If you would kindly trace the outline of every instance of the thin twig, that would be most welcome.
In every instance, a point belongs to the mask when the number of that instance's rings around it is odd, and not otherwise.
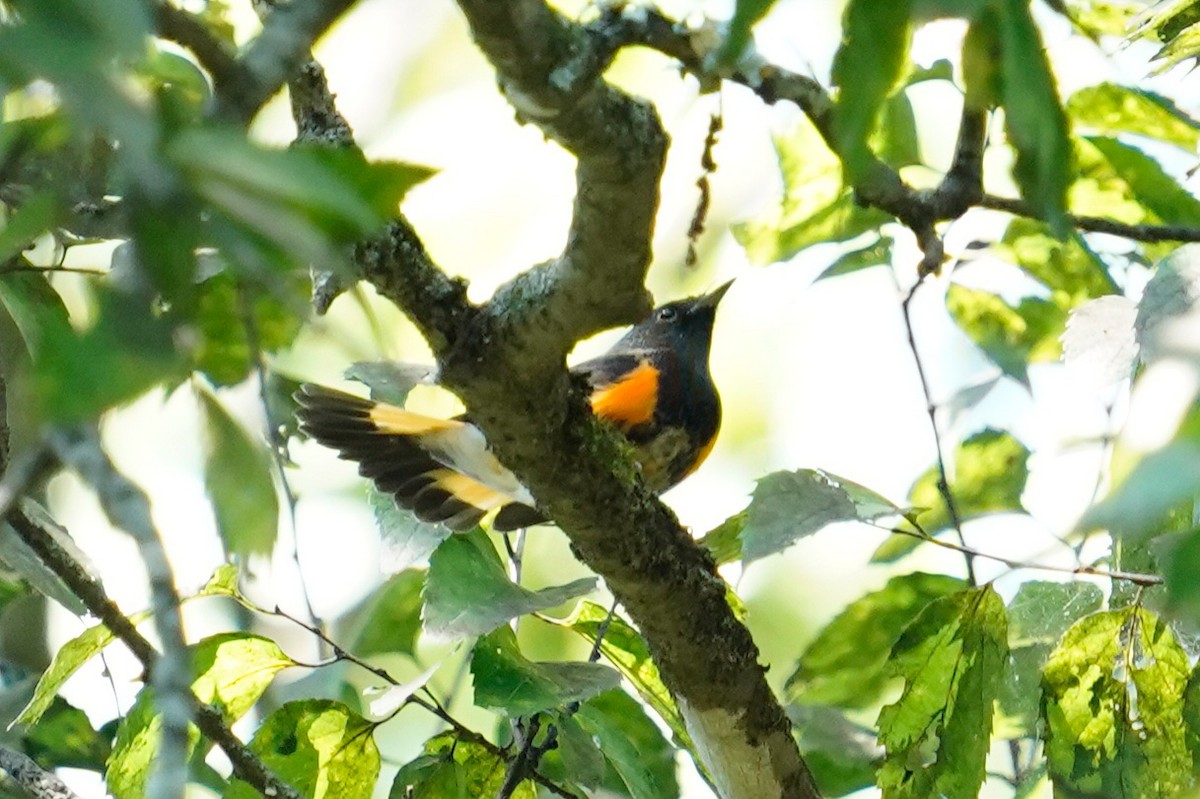
[[[1182,225],[1130,224],[1103,217],[1068,214],[1066,218],[1068,225],[1087,232],[1103,233],[1149,243],[1178,241],[1183,242],[1200,242],[1200,228]],[[1023,200],[999,197],[985,194],[980,199],[978,205],[983,208],[1006,212],[1015,215],[1036,218],[1037,216]]]
[[[937,488],[945,503],[951,522],[964,554],[968,582],[972,585],[976,584],[974,565],[975,554],[966,548],[961,519],[954,495],[949,483],[942,442],[937,420],[937,407],[933,400],[931,390],[915,339],[910,310],[910,305],[923,280],[919,279],[907,293],[901,303],[902,316],[909,346],[913,356],[926,404],[926,408],[934,439],[938,474]]]

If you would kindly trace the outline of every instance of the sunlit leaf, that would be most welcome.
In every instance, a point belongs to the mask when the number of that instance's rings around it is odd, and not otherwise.
[[[944,796],[959,799],[977,796],[983,781],[991,731],[993,710],[1008,652],[1005,610],[999,597],[989,585],[934,600],[921,611],[893,647],[887,671],[906,682],[900,700],[883,708],[878,719],[879,737],[887,752],[877,776],[885,798]]]
[[[457,739],[453,732],[443,732],[426,741],[423,755],[400,768],[392,784],[388,799],[472,799],[496,796],[504,782],[507,771],[507,762],[477,742]],[[530,782],[524,780],[512,793],[512,799],[534,799],[537,793]]]
[[[269,553],[277,535],[279,506],[271,471],[270,456],[265,447],[253,440],[212,394],[202,389],[199,395],[204,414],[206,436],[205,483],[216,514],[218,530],[227,549],[238,554]]]
[[[308,699],[285,704],[266,718],[248,746],[278,778],[292,786],[306,799],[368,799],[372,797],[381,764],[380,756],[373,737],[373,726],[340,703],[321,699]],[[254,799],[260,795],[246,783],[234,779],[225,795],[226,799]]]
[[[1042,581],[1031,581],[1022,584],[1008,608],[1010,645],[1021,646],[1036,643],[1055,644],[1068,628],[1081,618],[1099,610],[1103,603],[1103,594],[1096,585],[1084,582],[1072,582],[1062,583]]]
[[[877,266],[887,266],[891,264],[894,241],[891,236],[881,235],[873,244],[845,253],[839,257],[818,275],[814,282],[859,271],[865,269]]]
[[[1000,243],[994,250],[998,256],[1010,258],[1019,267],[1055,292],[1061,292],[1069,298],[1068,305],[1075,305],[1093,297],[1114,293],[1116,287],[1104,264],[1077,234],[1062,240],[1055,238],[1043,223],[1026,219],[1017,219],[1010,222]]]
[[[796,669],[786,683],[789,699],[807,704],[823,704],[854,708],[868,706],[878,698],[890,676],[887,670],[888,654],[907,625],[931,602],[965,588],[963,581],[949,576],[916,572],[894,577],[880,590],[866,594],[853,602],[822,629],[801,656]]]
[[[1190,671],[1187,657],[1167,625],[1147,610],[1132,607],[1091,615],[1074,624],[1051,655],[1044,669],[1046,758],[1057,790],[1077,795],[1109,796],[1123,795],[1154,799],[1179,796],[1191,784],[1192,758],[1186,746],[1181,699]]]
[[[1028,386],[1027,368],[1030,361],[1056,359],[1060,351],[1058,340],[1065,327],[1066,317],[1065,311],[1053,302],[1034,297],[1024,297],[1015,308],[994,293],[953,283],[947,289],[946,300],[947,308],[958,325],[1004,374]]]
[[[1104,157],[1127,184],[1134,198],[1152,212],[1157,220],[1167,224],[1200,225],[1200,201],[1163,170],[1160,163],[1137,148],[1113,138],[1101,136],[1093,136],[1086,138]]]
[[[1134,324],[1138,312],[1137,307],[1127,298],[1121,295],[1107,295],[1087,302],[1070,310],[1062,338],[1063,360],[1072,374],[1097,390],[1104,390],[1117,383],[1131,378],[1138,353]]]
[[[620,677],[615,671],[601,664],[568,662],[552,663],[530,661],[521,654],[514,632],[508,626],[502,626],[478,640],[472,654],[470,665],[476,705],[502,711],[511,717],[524,716],[590,698],[619,684]]]
[[[517,616],[552,608],[588,593],[595,586],[595,578],[582,578],[563,585],[531,591],[513,583],[508,577],[492,544],[484,533],[478,532],[455,535],[445,540],[432,555],[424,592],[423,622],[426,633],[435,638],[444,640],[485,634]]]
[[[1193,153],[1200,142],[1200,124],[1180,109],[1169,99],[1148,90],[1108,83],[1083,88],[1070,97],[1066,107],[1073,125],[1086,127],[1093,132],[1114,138],[1124,134],[1138,134],[1173,144]]]
[[[744,528],[748,517],[747,512],[743,510],[731,516],[715,528],[696,541],[699,545],[709,550],[715,562],[719,565],[736,561],[742,559],[742,552],[741,533]]]

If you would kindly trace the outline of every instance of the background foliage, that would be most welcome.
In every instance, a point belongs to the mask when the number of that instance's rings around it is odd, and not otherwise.
[[[844,396],[877,362],[810,379],[812,361],[761,335],[763,315],[790,313],[760,285],[757,302],[719,326],[715,361],[729,416],[715,462],[672,500],[729,580],[728,601],[755,633],[805,759],[827,796],[876,790],[887,796],[1182,796],[1195,792],[1200,726],[1194,643],[1200,612],[1195,501],[1200,479],[1200,315],[1200,234],[1200,204],[1191,185],[1200,134],[1188,71],[1200,52],[1200,3],[993,0],[849,1],[841,11],[841,42],[816,71],[835,102],[762,109],[772,42],[787,41],[804,4],[743,1],[708,51],[684,59],[686,82],[642,51],[623,53],[609,71],[621,84],[650,95],[681,132],[667,168],[653,285],[673,293],[698,288],[731,259],[771,267],[734,288],[786,272],[818,297],[841,297],[850,329],[813,330],[803,347],[844,353],[842,338],[913,360],[904,383]],[[641,634],[549,528],[504,540],[481,529],[461,536],[416,522],[297,438],[289,395],[301,378],[333,379],[353,361],[422,357],[421,343],[392,307],[361,286],[348,289],[323,319],[312,316],[309,293],[353,284],[357,243],[379,234],[411,191],[414,222],[449,264],[485,261],[490,238],[509,261],[481,266],[472,295],[548,253],[525,251],[516,219],[564,220],[571,198],[554,187],[570,164],[531,130],[503,143],[539,153],[499,190],[423,164],[419,146],[399,160],[280,134],[278,101],[247,127],[257,31],[251,8],[219,0],[175,6],[140,1],[39,0],[1,3],[0,344],[3,348],[2,552],[4,772],[19,751],[79,790],[127,799],[161,793],[170,747],[187,761],[187,780],[216,796],[253,796],[268,784],[254,762],[305,797],[581,796],[600,789],[634,799],[706,794],[709,770]],[[727,142],[773,144],[773,165],[719,145],[701,268],[680,272],[711,91],[720,88]],[[471,49],[459,24],[440,22],[414,39],[413,76],[386,108],[403,121],[448,87],[430,74]],[[345,373],[375,395],[439,413],[454,407],[410,367],[358,362]],[[814,392],[831,393],[855,435],[839,460],[796,459]],[[90,570],[163,651],[147,684],[133,628],[121,629],[86,589]],[[655,20],[657,11],[580,7],[568,19]],[[508,213],[493,223],[473,205],[475,192],[498,191]],[[181,686],[214,710],[209,717],[162,702]],[[775,180],[780,192],[747,213],[742,189]],[[157,432],[149,460],[128,446],[140,424]],[[32,539],[53,541],[81,566],[74,576]],[[1080,76],[1069,55],[1084,53],[1111,73]],[[822,569],[843,586],[799,594],[781,583],[820,585]],[[152,591],[120,567],[141,558]],[[164,622],[181,600],[187,634]],[[98,660],[129,681],[101,682]],[[361,536],[369,512],[383,545]],[[492,97],[499,131],[512,111]],[[192,494],[171,485],[190,469]],[[884,296],[893,318],[871,317]],[[246,732],[244,755],[228,728]]]

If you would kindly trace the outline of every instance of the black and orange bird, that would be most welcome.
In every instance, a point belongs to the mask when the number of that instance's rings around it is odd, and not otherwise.
[[[378,489],[425,522],[439,522],[456,531],[475,527],[488,512],[499,508],[492,529],[503,532],[547,521],[527,489],[492,454],[482,433],[467,417],[444,419],[417,414],[391,404],[369,400],[326,387],[305,383],[296,394],[301,429],[320,443],[338,451],[341,458],[357,462],[360,474],[372,480]],[[660,493],[680,482],[704,461],[715,443],[721,420],[720,400],[709,370],[709,355],[716,310],[732,281],[705,295],[665,304],[627,332],[607,353],[571,368],[588,382],[592,413],[615,426],[628,438],[649,488]]]

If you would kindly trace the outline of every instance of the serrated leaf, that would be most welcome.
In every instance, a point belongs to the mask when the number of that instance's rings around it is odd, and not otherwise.
[[[1070,310],[1062,338],[1063,360],[1070,372],[1080,380],[1100,391],[1109,389],[1115,384],[1132,377],[1138,351],[1134,324],[1138,313],[1136,305],[1122,295],[1109,295],[1091,300]]]
[[[801,538],[811,534],[834,522],[845,521],[868,521],[891,515],[900,515],[902,510],[875,493],[853,482],[820,470],[802,469],[794,472],[776,472],[759,479],[747,510],[746,524],[741,534],[743,555],[746,560],[751,560],[781,551]]]
[[[395,652],[414,655],[417,636],[421,628],[421,593],[425,580],[425,571],[410,569],[392,576],[369,596],[361,608],[352,614],[353,626],[356,630],[350,650],[361,656]]]
[[[852,603],[825,626],[800,657],[797,667],[786,683],[787,695],[793,701],[808,704],[824,704],[852,708],[868,706],[878,698],[889,677],[887,670],[888,654],[905,628],[916,615],[933,601],[964,589],[964,581],[949,576],[917,572],[894,577],[880,590],[866,594]]]
[[[1126,134],[1138,134],[1173,144],[1192,153],[1200,142],[1200,123],[1186,114],[1171,99],[1147,90],[1108,83],[1082,88],[1068,99],[1066,108],[1073,125],[1085,127],[1105,136],[1115,137]]]
[[[1064,230],[1066,194],[1071,175],[1071,148],[1067,132],[1067,124],[1039,30],[1032,17],[1028,0],[999,0],[995,7],[998,12],[1002,50],[1002,97],[1007,135],[1017,154],[1013,175],[1025,199],[1037,215],[1057,231]]]
[[[1095,584],[1077,581],[1064,583],[1042,581],[1030,581],[1022,584],[1008,607],[1009,627],[1009,643],[1015,647],[1038,643],[1055,644],[1068,628],[1082,617],[1100,610],[1103,603],[1103,594]]]
[[[958,325],[1003,373],[1028,386],[1027,365],[1033,360],[1058,357],[1058,339],[1065,327],[1067,313],[1053,302],[1033,297],[1024,297],[1015,309],[996,294],[952,283],[946,294],[947,309]]]
[[[1065,4],[1069,17],[1086,34],[1094,38],[1104,35],[1125,36],[1131,31],[1134,20],[1146,13],[1146,6],[1136,0],[1066,0]]]
[[[620,676],[609,667],[594,663],[547,663],[530,661],[521,654],[514,632],[505,625],[477,640],[470,662],[476,704],[503,712],[510,717],[525,716],[590,698],[619,684]]]
[[[382,543],[381,568],[387,574],[399,573],[417,563],[427,560],[440,543],[452,535],[452,531],[444,525],[420,521],[411,511],[398,507],[392,497],[381,492],[372,485],[368,488],[368,502],[373,512]]]
[[[674,799],[680,795],[676,779],[675,752],[637,702],[620,690],[612,690],[595,697],[584,703],[575,716],[582,728],[596,739],[606,758],[622,784],[610,786],[633,799]]]
[[[227,723],[232,723],[247,713],[281,670],[295,664],[270,639],[245,633],[226,633],[210,637],[188,648],[193,675],[192,690],[200,701],[218,709]],[[120,723],[107,770],[108,789],[118,799],[135,799],[145,795],[146,780],[158,755],[161,736],[161,721],[153,690],[147,686],[138,695],[133,707]],[[199,731],[189,724],[189,750],[193,750],[200,738]]]
[[[1046,758],[1057,792],[1105,796],[1114,795],[1136,796],[1140,799],[1164,799],[1179,795],[1191,785],[1192,758],[1186,745],[1182,701],[1190,670],[1187,657],[1166,623],[1143,608],[1132,607],[1094,614],[1077,622],[1066,634],[1045,665],[1043,680]]]
[[[278,526],[278,499],[271,473],[271,458],[265,447],[254,441],[208,390],[199,390],[199,396],[205,419],[205,483],[215,511],[218,529],[227,550],[238,555],[269,553],[275,542]]]
[[[477,742],[457,739],[453,732],[442,732],[425,742],[423,755],[402,767],[397,774],[389,794],[389,799],[471,799],[496,796],[504,782],[508,763]],[[512,794],[513,799],[535,799],[536,792],[530,782],[524,780]]]
[[[817,705],[802,705],[788,708],[788,715],[793,724],[804,760],[812,772],[822,793],[827,796],[842,796],[874,785],[877,762],[884,753],[876,742],[874,731],[853,722],[841,710]]]
[[[486,634],[515,617],[552,608],[588,593],[595,587],[595,578],[582,578],[563,585],[531,591],[513,583],[508,577],[494,548],[484,533],[477,531],[452,536],[444,541],[432,555],[424,592],[423,622],[426,633],[436,639],[445,640]]]
[[[1003,603],[989,585],[937,599],[924,608],[893,647],[888,672],[906,681],[900,700],[881,709],[878,723],[880,740],[887,752],[878,774],[878,783],[887,798],[944,796],[948,799],[975,799],[983,782],[991,729],[993,705],[1000,688],[1002,670],[1008,657],[1006,621]]]
[[[399,406],[403,405],[412,389],[418,385],[432,382],[434,368],[427,365],[393,361],[371,362],[360,361],[352,364],[343,374],[346,379],[358,381],[369,387],[371,399]]]
[[[321,699],[308,699],[285,704],[266,718],[248,746],[276,776],[293,787],[306,799],[368,799],[372,797],[381,764],[380,756],[373,737],[374,726],[340,703]],[[246,783],[234,778],[224,795],[226,799],[255,799],[260,795]]]
[[[829,150],[810,122],[806,119],[799,122],[792,131],[775,137],[774,144],[784,185],[784,194],[778,208],[756,219],[736,224],[733,229],[735,237],[753,262],[763,264],[786,260],[808,247],[818,243],[846,241],[873,230],[891,218],[877,209],[864,209],[855,203],[851,191],[843,186],[840,161]]]
[[[911,36],[911,4],[908,0],[880,3],[869,0],[850,0],[843,13],[842,42],[834,58],[832,74],[834,84],[839,90],[833,121],[836,148],[844,164],[848,183],[856,182],[863,176],[872,156],[868,143],[885,100],[897,86],[906,64]]]

